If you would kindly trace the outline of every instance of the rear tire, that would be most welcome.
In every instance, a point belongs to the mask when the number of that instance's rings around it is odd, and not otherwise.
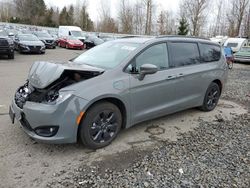
[[[87,147],[91,149],[96,149],[104,147],[110,144],[116,137],[121,128],[122,124],[122,116],[120,111],[118,107],[115,105],[111,103],[107,102],[102,102],[94,105],[87,111],[83,118],[83,120],[80,125],[79,136],[83,144]]]
[[[208,112],[214,110],[218,103],[221,93],[220,89],[217,83],[213,82],[212,82],[208,88],[205,95],[203,103],[203,105],[199,108],[203,111]]]

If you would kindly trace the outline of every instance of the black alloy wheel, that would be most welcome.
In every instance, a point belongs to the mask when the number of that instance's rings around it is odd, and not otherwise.
[[[118,126],[118,124],[116,116],[114,112],[110,110],[106,110],[101,112],[95,117],[90,129],[90,134],[93,141],[97,143],[101,143],[109,141],[114,135],[116,133]]]
[[[214,83],[211,83],[207,90],[204,100],[203,105],[201,108],[203,111],[210,111],[214,110],[218,103],[221,93],[220,89],[218,85],[219,84],[217,84],[213,82]]]
[[[107,102],[101,102],[103,103],[98,103],[96,104],[87,111],[83,118],[83,122],[81,122],[80,129],[80,138],[81,140],[88,148],[95,149],[104,147],[108,145],[114,140],[121,128],[122,122],[122,116],[120,111],[118,107],[115,105],[111,103]]]

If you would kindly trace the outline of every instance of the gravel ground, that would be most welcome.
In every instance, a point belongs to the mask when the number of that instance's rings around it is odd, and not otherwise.
[[[133,150],[121,153],[116,156],[109,156],[104,160],[88,166],[84,165],[59,178],[55,178],[54,180],[47,184],[47,187],[250,187],[250,114],[237,115],[231,120],[226,120],[218,116],[216,121],[209,122],[201,121],[199,126],[193,130],[179,135],[178,141],[165,141],[150,149],[144,150]],[[237,68],[229,72],[229,78],[227,88],[222,97],[224,99],[231,100],[243,104],[249,111],[250,107],[250,67],[236,65]]]
[[[250,65],[248,66],[244,66],[240,64],[235,64],[236,69],[235,67],[233,70],[229,71],[228,81],[226,87],[226,89],[222,96],[223,99],[234,101],[242,104],[248,108],[248,111],[250,111]]]

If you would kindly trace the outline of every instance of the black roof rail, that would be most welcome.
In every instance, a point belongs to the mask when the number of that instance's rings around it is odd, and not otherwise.
[[[178,35],[158,35],[160,36],[156,36],[156,38],[184,38],[197,39],[210,40],[209,38],[203,37],[190,36]]]

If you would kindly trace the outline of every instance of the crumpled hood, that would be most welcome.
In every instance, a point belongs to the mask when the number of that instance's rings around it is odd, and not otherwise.
[[[60,78],[64,71],[69,70],[75,71],[92,72],[100,73],[104,72],[104,69],[94,67],[84,64],[78,64],[71,62],[64,63],[62,62],[58,63],[54,62],[50,62],[40,61],[39,62],[35,62],[32,66],[29,73],[28,78],[30,84],[35,87],[41,89],[45,88],[55,81]]]

